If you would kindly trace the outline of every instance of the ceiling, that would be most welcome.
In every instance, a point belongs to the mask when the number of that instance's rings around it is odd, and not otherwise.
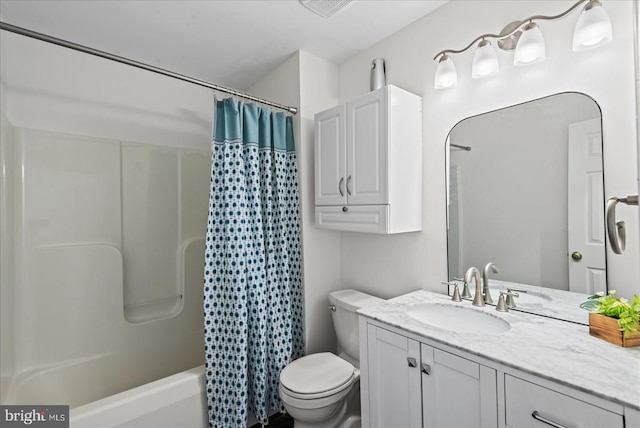
[[[141,0],[0,0],[0,21],[83,45],[199,79],[245,91],[299,49],[339,64],[441,6],[448,0],[355,0],[328,20],[310,11],[295,0],[203,0],[199,1]]]

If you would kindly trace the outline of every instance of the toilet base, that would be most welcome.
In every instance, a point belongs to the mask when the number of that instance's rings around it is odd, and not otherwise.
[[[360,413],[354,414],[356,413],[354,413],[347,415],[344,421],[339,425],[339,428],[361,428],[361,417]]]
[[[282,401],[287,412],[294,420],[294,428],[360,428],[361,424],[360,411],[360,383],[358,378],[355,384],[351,387],[348,393],[338,401],[323,407],[312,409],[307,408],[303,409],[294,406],[284,400]]]

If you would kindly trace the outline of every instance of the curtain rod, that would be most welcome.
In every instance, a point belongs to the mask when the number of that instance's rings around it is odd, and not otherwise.
[[[299,108],[284,105],[249,95],[236,90],[187,76],[143,63],[115,55],[71,42],[60,39],[0,21],[0,29],[39,40],[85,53],[131,66],[201,86],[217,91],[240,97],[263,104],[285,110],[293,114],[297,114]]]

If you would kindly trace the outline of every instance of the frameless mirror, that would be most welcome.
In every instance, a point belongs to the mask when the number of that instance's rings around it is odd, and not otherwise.
[[[529,307],[544,309],[548,301],[564,292],[581,293],[575,296],[566,295],[579,301],[598,291],[606,291],[606,266],[601,116],[599,107],[593,99],[581,93],[562,93],[466,119],[458,123],[451,131],[447,140],[448,250],[449,280],[462,277],[469,266],[477,266],[481,271],[488,262],[494,262],[501,273],[490,275],[496,284],[509,285],[514,288],[536,286],[528,292],[528,300],[538,297]],[[536,287],[545,287],[545,292],[535,292]]]

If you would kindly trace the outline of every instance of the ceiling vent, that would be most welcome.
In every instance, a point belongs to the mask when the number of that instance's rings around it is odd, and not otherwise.
[[[306,7],[310,10],[319,15],[325,18],[329,18],[330,17],[342,9],[350,4],[353,0],[299,0],[302,5]]]

